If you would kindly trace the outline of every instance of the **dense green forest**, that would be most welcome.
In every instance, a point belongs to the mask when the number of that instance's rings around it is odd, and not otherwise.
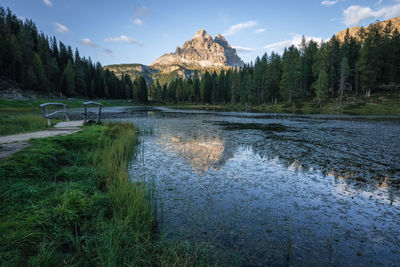
[[[103,69],[100,63],[94,63],[89,59],[80,56],[77,48],[74,53],[71,46],[67,46],[61,42],[58,43],[55,37],[50,38],[43,33],[39,33],[35,25],[32,21],[28,20],[24,22],[16,17],[10,10],[0,7],[0,78],[10,80],[19,84],[19,87],[26,90],[32,90],[48,94],[49,93],[66,96],[83,96],[91,98],[132,98],[132,82],[129,76],[123,76],[120,80],[111,72]]]
[[[140,102],[182,102],[224,104],[257,104],[284,102],[294,103],[312,99],[321,106],[331,98],[338,98],[340,103],[343,96],[364,94],[368,96],[372,93],[383,91],[397,91],[400,87],[400,32],[389,22],[383,30],[378,23],[361,29],[357,37],[351,37],[348,31],[343,43],[334,36],[327,42],[319,43],[303,40],[299,47],[293,46],[286,49],[282,55],[276,53],[266,54],[240,69],[234,69],[217,73],[198,73],[188,79],[178,78],[167,84],[162,84],[156,79],[153,84],[148,85],[142,76],[133,81],[125,74],[119,79],[110,71],[103,69],[100,63],[93,63],[90,58],[80,57],[78,49],[73,52],[71,47],[64,44],[39,32],[33,22],[28,20],[24,22],[16,17],[10,10],[0,7],[0,78],[17,82],[22,89],[32,90],[66,96],[83,96],[91,98],[133,99]]]
[[[294,103],[308,99],[314,99],[320,105],[333,98],[338,98],[340,103],[343,96],[348,95],[356,96],[362,94],[368,97],[372,93],[385,91],[390,92],[398,91],[400,87],[400,32],[389,22],[383,30],[379,25],[375,24],[367,28],[361,28],[357,37],[351,37],[348,30],[343,43],[334,36],[327,42],[319,43],[312,41],[306,42],[305,37],[299,47],[292,46],[286,49],[282,56],[273,52],[271,55],[264,54],[261,58],[257,58],[254,64],[246,65],[239,70],[223,71],[219,74],[206,72],[200,80],[197,76],[187,80],[176,79],[167,86],[161,86],[157,81],[150,87],[149,94],[150,99],[158,101],[189,101],[205,103],[258,104],[268,103],[287,102]]]

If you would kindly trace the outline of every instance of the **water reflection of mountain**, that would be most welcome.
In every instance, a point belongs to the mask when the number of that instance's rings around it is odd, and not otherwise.
[[[180,135],[176,136],[165,134],[161,136],[158,142],[163,148],[182,157],[192,167],[195,172],[200,173],[207,172],[210,168],[219,169],[232,155],[232,144],[227,144],[226,141],[218,137],[202,137],[184,136]]]

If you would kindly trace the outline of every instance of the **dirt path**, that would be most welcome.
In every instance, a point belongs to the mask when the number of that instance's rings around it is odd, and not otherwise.
[[[54,127],[47,130],[40,131],[27,133],[19,134],[12,135],[0,137],[0,160],[5,158],[20,151],[25,148],[31,146],[26,142],[32,139],[39,138],[43,138],[61,135],[68,135],[77,132],[81,130],[80,126],[83,126],[83,121],[70,121],[66,122],[61,122],[54,126]]]

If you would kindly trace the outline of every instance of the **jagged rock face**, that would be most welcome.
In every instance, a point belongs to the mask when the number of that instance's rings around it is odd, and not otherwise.
[[[150,65],[153,68],[162,70],[167,69],[174,65],[180,66],[191,69],[215,68],[230,67],[240,67],[244,65],[244,63],[237,54],[235,49],[231,47],[224,37],[219,34],[213,39],[205,30],[199,30],[191,40],[185,42],[181,47],[177,47],[175,53],[166,54],[159,58]]]
[[[364,28],[368,29],[371,25],[375,25],[378,24],[381,28],[383,30],[385,28],[389,21],[391,21],[393,25],[393,29],[396,29],[400,31],[400,17],[396,17],[391,19],[375,23],[372,24]],[[352,37],[356,37],[354,38],[359,39],[358,34],[361,28],[357,26],[355,27],[348,28],[349,34]],[[336,38],[337,37],[339,41],[343,42],[345,38],[347,31],[347,29],[345,29],[336,34]]]

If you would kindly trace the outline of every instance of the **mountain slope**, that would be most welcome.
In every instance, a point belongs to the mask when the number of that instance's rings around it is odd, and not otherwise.
[[[146,79],[146,82],[151,83],[153,79],[152,76],[158,72],[158,70],[153,69],[145,65],[139,64],[115,64],[113,65],[104,66],[104,69],[107,70],[114,72],[115,75],[119,78],[123,75],[129,75],[132,80],[136,79],[137,78],[141,75]]]
[[[370,26],[363,27],[366,29],[373,25],[379,25],[381,29],[384,29],[389,22],[390,21],[392,22],[394,30],[395,28],[400,31],[400,17],[396,17],[391,19],[380,22],[375,23],[368,25]],[[358,34],[361,28],[357,26],[355,27],[348,28],[350,36],[359,39]],[[346,35],[347,29],[346,29],[339,32],[335,35],[339,40],[339,41],[343,42]]]
[[[185,42],[181,47],[177,47],[174,53],[165,54],[153,62],[149,67],[141,64],[119,64],[106,66],[103,68],[114,72],[119,78],[124,74],[128,74],[132,79],[136,79],[139,75],[143,75],[148,83],[151,83],[154,79],[158,79],[161,84],[169,82],[176,78],[180,77],[184,79],[191,77],[197,72],[214,71],[220,72],[223,69],[229,69],[235,67],[242,67],[244,63],[237,54],[236,50],[232,48],[223,36],[219,34],[213,38],[204,30],[198,30],[191,40]]]

